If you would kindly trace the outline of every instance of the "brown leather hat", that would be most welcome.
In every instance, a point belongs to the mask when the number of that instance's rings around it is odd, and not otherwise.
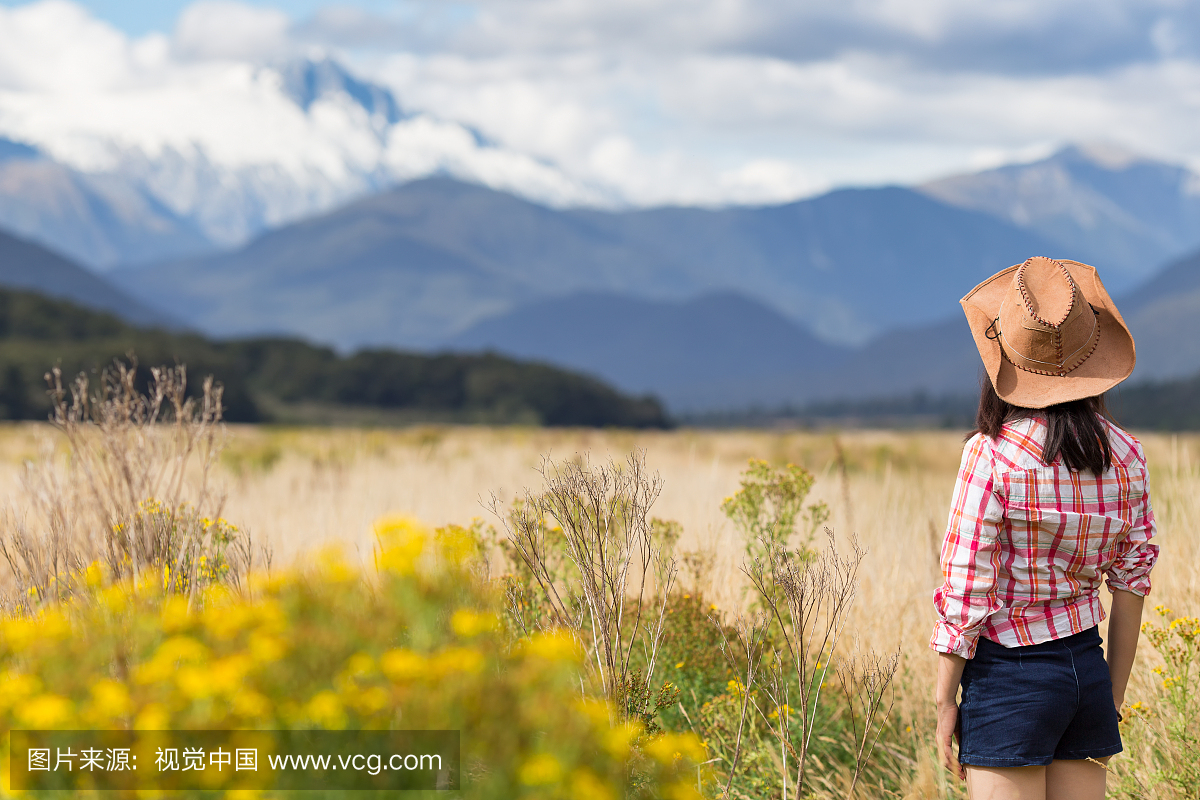
[[[1013,406],[1039,408],[1101,394],[1130,376],[1136,360],[1133,338],[1093,267],[1074,261],[1035,257],[993,275],[960,300],[988,375],[999,397]]]

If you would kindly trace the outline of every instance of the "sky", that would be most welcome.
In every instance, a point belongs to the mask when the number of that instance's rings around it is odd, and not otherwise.
[[[96,79],[122,59],[181,76],[201,62],[275,63],[298,55],[334,57],[363,77],[391,88],[404,109],[469,126],[483,137],[632,204],[780,202],[843,185],[911,184],[962,171],[1038,158],[1067,143],[1101,144],[1200,168],[1200,3],[1193,0],[469,0],[385,0],[263,2],[148,0],[40,0],[34,3],[0,2],[0,92],[63,92],[64,82]],[[62,47],[18,47],[36,27]]]

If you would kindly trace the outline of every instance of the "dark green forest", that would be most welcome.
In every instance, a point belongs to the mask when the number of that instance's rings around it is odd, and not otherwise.
[[[669,423],[661,404],[652,397],[632,398],[593,378],[543,364],[523,362],[495,355],[421,355],[374,348],[347,355],[295,339],[266,337],[215,342],[195,334],[133,327],[115,316],[26,292],[0,289],[0,419],[45,419],[50,410],[45,374],[57,364],[67,379],[81,372],[96,374],[115,360],[135,353],[143,381],[152,365],[186,363],[192,389],[198,392],[204,376],[212,375],[223,385],[227,420],[239,422],[404,424],[414,422],[439,422],[578,426],[665,427]]]

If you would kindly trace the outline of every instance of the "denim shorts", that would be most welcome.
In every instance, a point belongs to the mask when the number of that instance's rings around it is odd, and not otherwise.
[[[1100,758],[1121,752],[1122,746],[1110,677],[1096,626],[1086,631],[1040,644],[1008,648],[981,637],[974,657],[966,662],[962,680],[960,762],[968,765],[994,767],[1046,766],[1056,759]]]

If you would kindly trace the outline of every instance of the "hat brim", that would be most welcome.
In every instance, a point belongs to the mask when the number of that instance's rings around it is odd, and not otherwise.
[[[1124,321],[1093,267],[1075,261],[1059,260],[1067,269],[1086,300],[1097,311],[1100,330],[1098,346],[1085,361],[1065,376],[1043,375],[1018,368],[1002,354],[999,341],[988,336],[988,329],[999,315],[1000,306],[1010,287],[1018,265],[1003,270],[978,285],[960,301],[966,316],[986,371],[999,398],[1014,406],[1037,409],[1102,394],[1126,379],[1133,371],[1136,361],[1134,341]]]

